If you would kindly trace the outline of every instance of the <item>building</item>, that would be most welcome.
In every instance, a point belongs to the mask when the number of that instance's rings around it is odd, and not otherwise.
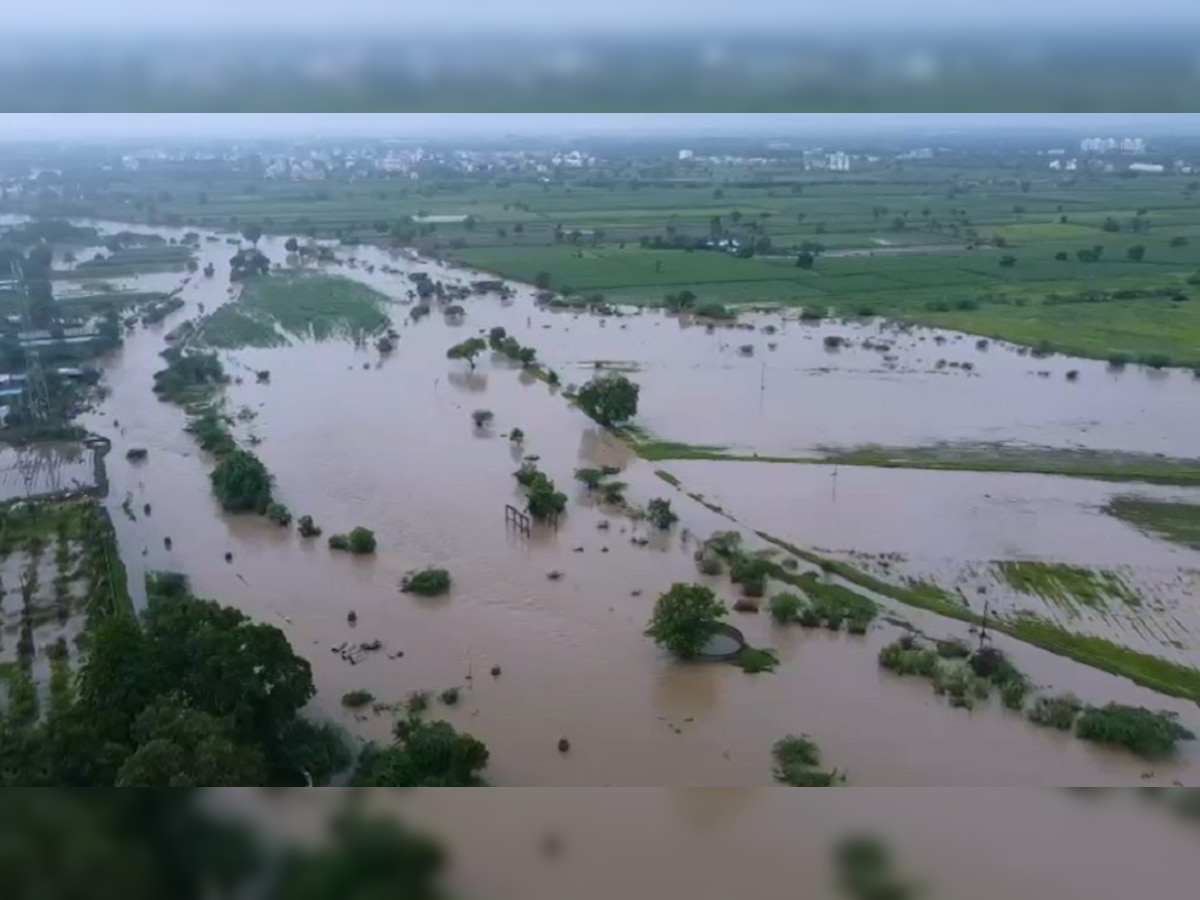
[[[690,149],[680,149],[678,152],[678,160],[681,161],[691,160],[694,156],[694,152]]]
[[[828,169],[832,171],[840,171],[844,172],[850,170],[850,157],[845,153],[841,151],[837,151],[828,155],[827,159]]]
[[[1128,165],[1128,170],[1132,172],[1149,173],[1163,173],[1165,170],[1165,166],[1161,164],[1135,162]]]

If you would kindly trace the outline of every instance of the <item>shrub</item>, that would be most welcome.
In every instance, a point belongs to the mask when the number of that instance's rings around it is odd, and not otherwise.
[[[285,527],[291,524],[292,519],[292,515],[286,506],[275,501],[268,506],[265,514],[268,519],[278,525]]]
[[[646,634],[678,658],[686,660],[695,659],[717,632],[721,619],[728,611],[711,590],[703,585],[677,583],[659,596]]]
[[[512,443],[517,444],[523,443],[525,438],[525,434],[521,428],[513,428],[510,433],[509,438]]]
[[[756,648],[747,646],[739,653],[734,662],[747,673],[754,674],[773,671],[779,665],[779,659],[774,650],[767,648]]]
[[[843,338],[837,335],[826,335],[823,341],[825,347],[831,349],[837,349],[843,346],[845,342]]]
[[[298,530],[301,536],[306,538],[320,536],[322,529],[315,524],[311,516],[305,515],[299,518],[298,523]]]
[[[1111,368],[1118,369],[1124,368],[1131,360],[1130,354],[1118,352],[1109,355],[1108,360],[1108,364]]]
[[[669,500],[662,498],[654,498],[649,503],[647,509],[647,518],[655,527],[661,530],[668,530],[679,518],[673,511]]]
[[[348,534],[337,534],[329,536],[328,543],[331,550],[348,551],[356,555],[364,555],[374,553],[376,548],[376,539],[372,531],[364,527],[360,526],[355,528]]]
[[[696,557],[697,565],[700,572],[705,575],[712,576],[720,575],[724,569],[721,557],[714,551],[709,550],[699,552]]]
[[[353,690],[342,695],[341,702],[344,707],[351,709],[359,709],[373,702],[375,698],[371,692],[366,690]]]
[[[410,692],[405,699],[405,708],[407,713],[411,716],[415,716],[427,710],[430,704],[430,692],[422,690]]]
[[[619,505],[624,503],[624,492],[627,487],[626,482],[613,481],[602,483],[600,487],[601,493],[604,501],[610,504]]]
[[[806,735],[800,736],[788,735],[775,743],[771,751],[775,762],[773,774],[776,780],[792,786],[809,787],[832,786],[844,782],[844,776],[836,771],[826,772],[819,769],[820,761],[819,747]]]
[[[1111,703],[1103,707],[1087,707],[1076,723],[1076,733],[1081,739],[1124,747],[1141,757],[1155,759],[1171,756],[1180,740],[1195,740],[1195,734],[1180,724],[1172,713]]]
[[[450,590],[452,580],[448,571],[444,569],[430,568],[421,570],[409,573],[404,576],[401,583],[401,590],[406,593],[411,593],[426,596],[442,596]]]
[[[441,691],[440,698],[445,705],[452,706],[457,704],[460,698],[460,692],[458,687],[452,687]]]
[[[1172,364],[1169,356],[1159,353],[1154,353],[1140,357],[1138,362],[1150,368],[1157,369],[1168,367]]]
[[[720,320],[726,320],[735,319],[736,315],[723,305],[719,303],[712,302],[708,302],[695,307],[694,314],[699,317]]]
[[[801,612],[805,606],[805,600],[797,594],[789,592],[782,592],[771,597],[768,604],[769,610],[774,620],[781,624],[797,621]]]
[[[481,429],[489,425],[494,420],[494,415],[490,410],[482,409],[477,409],[472,414],[472,419],[476,427]]]
[[[1054,259],[1057,261],[1066,261],[1068,258],[1068,253],[1065,251],[1059,251],[1054,254]]]
[[[936,651],[922,648],[916,645],[913,639],[902,638],[881,648],[878,658],[881,667],[900,675],[913,675],[932,678],[938,670],[939,657]]]
[[[1033,706],[1027,713],[1027,718],[1033,723],[1047,727],[1052,727],[1061,730],[1070,730],[1083,706],[1082,702],[1072,694],[1065,694],[1054,697],[1038,697]]]
[[[220,458],[210,477],[213,490],[223,509],[228,512],[251,512],[264,513],[271,503],[272,479],[265,466],[252,452],[237,449]]]
[[[949,639],[947,640],[941,640],[936,642],[936,651],[940,657],[948,659],[965,659],[971,655],[970,647],[963,641],[959,639]]]
[[[1005,707],[1014,710],[1021,710],[1024,706],[1025,700],[1029,690],[1029,685],[1024,677],[1010,679],[1001,683],[1001,698]]]
[[[742,586],[743,592],[746,596],[755,597],[760,597],[764,595],[766,586],[766,580],[771,568],[770,561],[762,557],[747,555],[738,555],[731,561],[730,570],[730,577],[733,582]]]

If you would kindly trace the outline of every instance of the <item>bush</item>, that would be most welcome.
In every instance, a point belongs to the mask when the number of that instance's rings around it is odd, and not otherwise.
[[[1132,707],[1111,703],[1103,707],[1087,707],[1076,723],[1076,733],[1081,739],[1124,747],[1139,756],[1151,759],[1163,758],[1173,754],[1179,740],[1195,740],[1195,734],[1178,723],[1174,714],[1160,711],[1152,711],[1142,707]]]
[[[401,590],[406,593],[411,593],[426,596],[442,596],[450,590],[452,581],[450,574],[446,569],[428,568],[422,570],[409,573],[404,576],[401,583]]]
[[[773,671],[779,665],[779,659],[775,651],[768,648],[756,648],[747,646],[739,653],[734,662],[747,673],[754,674]]]
[[[797,621],[801,612],[806,606],[804,599],[797,594],[789,592],[785,592],[774,595],[769,601],[768,608],[773,618],[777,623],[785,624]]]
[[[342,551],[348,551],[356,555],[365,555],[374,553],[376,549],[376,539],[372,531],[364,527],[360,526],[355,528],[348,534],[339,534],[331,535],[328,541],[330,549]]]
[[[845,342],[842,337],[835,335],[827,335],[823,340],[824,346],[829,349],[837,349],[843,346]]]
[[[513,428],[510,433],[509,438],[512,443],[517,444],[522,444],[525,438],[525,434],[521,428]]]
[[[606,476],[600,469],[594,468],[579,468],[575,470],[575,479],[583,484],[589,491],[596,490],[601,484]]]
[[[820,770],[820,751],[816,744],[807,736],[788,735],[775,743],[771,751],[775,762],[773,774],[776,780],[792,786],[809,787],[832,786],[844,782],[844,776],[836,771],[826,772]]]
[[[306,515],[299,517],[298,524],[298,530],[301,536],[307,538],[319,536],[322,532],[321,528],[316,526],[311,516]]]
[[[709,550],[699,552],[696,557],[697,567],[702,574],[709,576],[713,576],[720,575],[724,568],[721,557],[713,551]]]
[[[971,651],[969,645],[964,641],[957,639],[950,639],[946,640],[941,640],[936,642],[936,651],[939,656],[946,659],[965,659],[971,655]]]
[[[439,696],[444,705],[452,706],[459,702],[460,696],[459,688],[455,687],[444,689]]]
[[[702,585],[678,583],[659,596],[646,634],[678,658],[688,660],[697,658],[713,636],[717,633],[721,618],[728,612],[725,605],[718,600],[712,590]]]
[[[410,691],[405,700],[405,708],[410,717],[418,715],[427,710],[430,704],[430,691]]]
[[[490,410],[482,409],[477,409],[472,414],[472,419],[476,427],[480,429],[484,428],[490,424],[494,419],[494,415]]]
[[[264,464],[252,452],[236,449],[220,459],[210,476],[213,490],[223,509],[228,512],[251,512],[264,513],[271,503],[272,479]]]
[[[719,303],[712,302],[708,302],[695,307],[694,312],[695,316],[700,317],[719,320],[726,320],[735,319],[736,315],[725,306]]]
[[[341,702],[344,707],[352,709],[359,709],[373,702],[375,698],[371,692],[366,690],[353,690],[342,695]]]
[[[267,507],[265,515],[271,521],[283,527],[289,526],[292,520],[292,515],[286,506],[280,503],[274,502]]]
[[[730,577],[733,582],[742,586],[743,592],[746,596],[755,597],[760,597],[764,595],[766,586],[766,579],[771,570],[771,562],[763,557],[747,555],[738,555],[730,563]]]
[[[1033,723],[1047,727],[1052,727],[1061,730],[1070,730],[1083,706],[1082,702],[1072,694],[1066,694],[1055,697],[1038,697],[1033,706],[1027,714],[1027,718]]]
[[[1111,368],[1118,369],[1124,368],[1131,360],[1130,354],[1118,352],[1109,355],[1108,360],[1108,364]]]
[[[1171,366],[1171,358],[1165,354],[1157,353],[1142,356],[1138,359],[1141,364],[1154,369],[1159,369]]]
[[[661,530],[668,530],[679,518],[673,511],[669,500],[662,498],[654,498],[649,503],[647,509],[647,518],[655,527]]]
[[[932,678],[938,670],[939,656],[935,651],[919,647],[913,640],[903,637],[881,648],[878,658],[881,667],[900,675],[913,675]]]

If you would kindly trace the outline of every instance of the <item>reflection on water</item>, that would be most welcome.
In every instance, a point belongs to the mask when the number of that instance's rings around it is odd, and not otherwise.
[[[364,737],[385,738],[391,729],[386,715],[359,721],[339,706],[343,692],[365,688],[387,703],[418,689],[463,688],[460,704],[436,713],[484,738],[493,753],[489,774],[499,784],[754,785],[770,781],[770,744],[787,733],[809,733],[854,784],[1103,784],[1136,782],[1144,767],[1129,758],[1034,728],[996,709],[951,712],[927,687],[879,673],[874,654],[892,635],[886,628],[865,638],[778,631],[764,614],[734,619],[752,645],[779,647],[784,661],[776,674],[751,676],[729,666],[680,667],[663,659],[643,633],[655,596],[676,581],[697,579],[690,547],[673,536],[639,547],[634,525],[583,499],[572,473],[577,466],[622,465],[633,503],[674,494],[621,444],[599,430],[546,385],[484,358],[472,374],[444,354],[465,333],[501,326],[561,371],[564,383],[591,375],[572,361],[639,358],[646,423],[672,437],[723,442],[730,433],[794,443],[849,439],[878,416],[876,439],[895,443],[923,429],[946,437],[975,431],[985,402],[960,403],[971,415],[956,419],[940,401],[929,406],[954,427],[912,426],[890,413],[938,378],[954,391],[1023,391],[1025,360],[993,365],[1004,353],[990,350],[985,376],[871,375],[867,350],[826,357],[816,330],[785,322],[767,375],[769,399],[759,403],[760,362],[719,347],[748,341],[739,334],[686,329],[655,313],[614,321],[536,310],[525,287],[508,307],[492,295],[470,299],[462,329],[434,315],[414,325],[407,316],[408,271],[467,282],[473,275],[365,246],[354,255],[376,268],[339,269],[398,300],[390,312],[402,339],[383,365],[376,349],[337,342],[225,353],[231,373],[270,369],[269,385],[248,378],[227,388],[231,408],[250,407],[258,416],[234,426],[239,438],[261,437],[257,451],[277,479],[277,495],[297,516],[310,514],[328,535],[364,525],[375,530],[380,546],[375,558],[348,558],[260,519],[224,515],[210,495],[209,462],[182,429],[185,414],[149,392],[165,330],[228,299],[226,247],[204,242],[200,262],[215,261],[218,277],[186,279],[180,294],[186,305],[157,328],[138,331],[105,367],[111,397],[83,424],[113,439],[116,460],[134,445],[152,451],[144,466],[113,465],[110,506],[131,493],[135,510],[151,501],[152,517],[113,515],[134,589],[148,568],[183,569],[201,595],[217,597],[279,627],[312,664],[319,693],[314,707]],[[1190,434],[1191,423],[1162,412],[1175,404],[1174,381],[1150,388],[1134,376],[1110,390],[1086,376],[1072,397],[1022,412],[1026,427],[1067,432],[1065,409],[1092,402],[1161,419],[1160,444]],[[539,526],[528,540],[505,528],[504,505],[518,502],[513,449],[502,436],[516,426],[525,432],[525,449],[574,501],[558,529]],[[449,568],[455,585],[448,597],[421,603],[397,590],[402,573],[427,564]],[[1029,663],[1034,678],[1083,677],[1102,695],[1116,679],[1040,654]],[[680,528],[699,535],[730,526],[725,518],[679,496]],[[377,638],[387,649],[351,666],[330,648]],[[888,395],[857,411],[851,396],[813,395],[842,382]],[[1155,780],[1196,777],[1197,759],[1156,767]],[[493,428],[481,435],[470,420],[477,407],[494,412]],[[283,260],[283,239],[268,238],[261,245],[273,260]],[[814,374],[812,366],[837,364],[841,374]],[[561,736],[572,741],[569,755],[556,751]],[[736,510],[751,523],[755,501]]]

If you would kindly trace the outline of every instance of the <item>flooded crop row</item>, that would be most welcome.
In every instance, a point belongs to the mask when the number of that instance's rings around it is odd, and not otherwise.
[[[771,781],[770,745],[788,733],[809,733],[852,784],[1109,784],[1196,779],[1200,762],[1193,744],[1175,760],[1154,765],[1035,727],[993,701],[970,712],[948,709],[922,684],[879,671],[875,654],[900,632],[882,623],[863,636],[776,626],[767,615],[735,614],[731,620],[754,646],[775,648],[782,660],[777,672],[752,676],[725,665],[682,665],[661,654],[643,633],[656,596],[677,581],[707,581],[730,603],[736,594],[726,580],[698,575],[695,538],[732,525],[725,515],[672,490],[628,446],[602,430],[531,372],[487,350],[471,366],[445,357],[449,346],[500,325],[570,385],[591,378],[599,359],[635,369],[643,401],[637,423],[672,439],[782,451],[825,443],[890,442],[1032,436],[1040,443],[1088,441],[1131,450],[1182,452],[1191,420],[1171,413],[1196,387],[1174,374],[1161,382],[1132,371],[1117,379],[1084,368],[1078,383],[1029,376],[1026,368],[1065,364],[950,340],[944,349],[914,333],[890,338],[915,358],[888,371],[878,350],[824,350],[825,333],[884,336],[881,326],[807,325],[767,316],[775,336],[691,327],[658,313],[608,318],[538,308],[531,288],[470,297],[461,316],[432,314],[413,322],[410,272],[464,284],[479,275],[376,248],[335,248],[341,262],[320,267],[361,281],[391,298],[383,307],[398,335],[392,352],[339,339],[220,351],[232,381],[223,392],[235,436],[261,458],[276,480],[275,495],[297,516],[310,515],[327,535],[365,525],[379,540],[374,556],[341,555],[262,518],[223,514],[208,485],[212,462],[184,429],[186,412],[150,393],[167,332],[235,297],[224,243],[203,242],[198,262],[214,262],[215,276],[158,274],[121,282],[139,290],[178,290],[183,306],[160,323],[136,330],[103,366],[108,397],[80,423],[111,440],[109,506],[136,599],[147,570],[186,571],[198,595],[217,598],[279,628],[313,666],[317,710],[363,737],[386,738],[391,714],[342,708],[341,695],[362,689],[388,705],[419,689],[433,692],[436,715],[482,738],[492,751],[487,775],[499,784],[622,785],[756,785]],[[925,562],[1001,558],[1039,546],[1039,557],[1085,561],[1097,541],[1111,542],[1104,565],[1183,567],[1182,554],[1107,519],[1081,524],[1100,495],[1092,482],[990,480],[982,476],[842,469],[834,502],[827,467],[670,463],[685,488],[756,528],[840,552],[898,553]],[[996,640],[1037,683],[1075,691],[1090,703],[1118,700],[1177,710],[1196,727],[1196,708],[1000,636]],[[512,474],[527,453],[570,497],[559,527],[535,524],[525,537],[505,524],[505,506],[523,504]],[[572,479],[576,467],[617,466],[632,504],[669,495],[682,521],[663,534],[592,498]],[[454,580],[449,594],[431,599],[400,593],[403,574],[426,565],[447,568]],[[951,349],[989,362],[951,375],[933,368]],[[966,627],[911,610],[912,624],[934,633],[966,633]],[[276,264],[289,261],[281,239],[264,239],[259,246]],[[1067,534],[1041,517],[1059,503],[1061,522],[1091,534]],[[435,699],[446,688],[460,689],[453,707]],[[345,647],[377,642],[378,650],[346,655]],[[146,448],[145,462],[125,462],[131,448]],[[484,428],[472,421],[477,409],[493,413]]]

